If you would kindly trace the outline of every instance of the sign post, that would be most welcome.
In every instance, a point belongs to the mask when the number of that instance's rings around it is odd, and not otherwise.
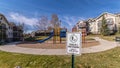
[[[74,54],[72,54],[72,68],[74,68]]]
[[[67,47],[67,53],[72,54],[72,68],[74,68],[74,55],[77,55],[75,54],[80,55],[81,55],[81,42],[82,42],[81,38],[82,36],[80,32],[74,32],[72,33],[67,33],[67,44],[66,49]]]

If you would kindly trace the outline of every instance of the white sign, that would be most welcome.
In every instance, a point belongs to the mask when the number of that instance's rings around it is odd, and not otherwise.
[[[82,40],[81,41],[82,36],[80,32],[75,32],[71,33],[67,33],[67,48],[66,46],[67,50],[67,53],[74,54],[81,54],[81,50],[80,52],[81,48],[81,44]]]

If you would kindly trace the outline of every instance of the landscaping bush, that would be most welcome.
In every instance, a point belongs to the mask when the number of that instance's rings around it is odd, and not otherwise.
[[[35,40],[41,40],[47,38],[49,36],[37,36],[36,35]]]
[[[35,41],[35,37],[27,37],[29,38],[25,38],[25,41]]]
[[[107,21],[103,15],[101,26],[100,31],[101,35],[105,36],[109,36],[111,33],[109,28],[108,27]]]
[[[0,45],[2,45],[6,44],[5,41],[0,41]]]

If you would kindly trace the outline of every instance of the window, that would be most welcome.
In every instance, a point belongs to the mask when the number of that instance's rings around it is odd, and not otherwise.
[[[2,16],[0,19],[0,25],[2,21]]]
[[[113,30],[114,27],[111,25],[108,26],[109,30]]]
[[[6,25],[4,24],[2,24],[2,28],[5,29],[6,27]]]
[[[2,16],[0,19],[1,20],[2,20]]]
[[[10,25],[9,28],[10,29],[11,29]]]
[[[98,27],[100,27],[102,23],[102,20],[99,20],[98,23]]]
[[[109,18],[106,20],[108,25],[113,25],[114,22],[112,18]]]
[[[99,20],[97,26],[98,24],[98,31],[99,33],[102,25],[102,20]]]

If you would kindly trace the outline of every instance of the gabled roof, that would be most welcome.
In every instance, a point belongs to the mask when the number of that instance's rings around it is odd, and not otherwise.
[[[118,14],[113,14],[111,13],[105,12],[99,15],[99,16],[94,18],[90,18],[86,20],[81,20],[81,21],[91,23],[89,22],[94,22],[95,21],[104,15],[107,14],[114,16],[117,16]],[[79,20],[76,25],[80,23],[80,22]],[[120,14],[119,12],[119,16]]]
[[[96,20],[96,18],[90,18],[86,21],[91,22],[92,22]]]
[[[104,15],[107,14],[114,16],[116,16],[116,15],[111,13],[105,12],[103,13],[94,19],[98,19]]]
[[[6,21],[9,26],[9,23],[7,19],[4,15],[0,13],[0,16],[4,17],[4,18]]]
[[[81,20],[76,23],[76,24],[83,23],[87,22],[89,20]]]

